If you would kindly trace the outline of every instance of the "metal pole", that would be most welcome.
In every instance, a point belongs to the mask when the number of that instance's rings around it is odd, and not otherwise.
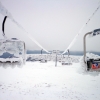
[[[57,52],[56,55],[55,64],[55,68],[57,65]]]
[[[68,50],[68,58],[70,54],[69,52],[69,48]]]
[[[41,51],[41,55],[43,50],[43,48]]]
[[[83,49],[84,53],[84,57],[83,55],[84,63],[86,63],[85,59],[86,55],[86,37],[87,35],[92,33],[93,32],[89,32],[85,34],[83,38],[83,47],[84,51]]]
[[[24,44],[24,65],[26,62],[26,47],[25,42],[23,42]]]

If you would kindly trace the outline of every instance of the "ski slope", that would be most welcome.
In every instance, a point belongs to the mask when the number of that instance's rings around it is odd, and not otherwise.
[[[74,61],[72,65],[66,65],[62,66],[60,61],[57,63],[57,67],[55,67],[55,62],[53,61],[49,61],[46,63],[41,63],[38,61],[27,61],[26,64],[27,65],[21,66],[10,64],[0,64],[0,100],[42,100],[100,100],[100,76],[99,72],[93,71],[95,72],[86,72],[78,61],[76,64]],[[82,57],[79,57],[75,56],[74,58],[80,59]]]

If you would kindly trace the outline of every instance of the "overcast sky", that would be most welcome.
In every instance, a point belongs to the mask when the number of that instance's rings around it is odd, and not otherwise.
[[[12,15],[14,19],[24,27],[28,33],[32,35],[42,46],[48,50],[63,50],[63,51],[68,47],[70,43],[81,28],[87,21],[96,9],[99,4],[100,4],[99,0],[1,0],[0,2],[2,3]],[[7,19],[5,26],[5,32],[7,37],[9,38],[16,37],[26,42],[27,49],[35,50],[40,49],[39,47],[28,38],[24,31],[23,31],[14,23],[9,19]],[[77,40],[71,48],[71,50],[83,50],[83,35],[87,32],[91,31],[95,29],[100,28],[100,8],[90,21],[86,27],[84,27],[84,28]],[[100,36],[96,36],[98,37],[90,38],[88,39],[87,48],[89,50],[93,50],[100,51],[100,44],[99,46],[100,40]],[[1,27],[4,16],[1,13],[0,16],[0,27]],[[0,28],[0,32],[1,34],[2,32],[2,28]],[[0,34],[1,39],[2,37],[2,35]]]

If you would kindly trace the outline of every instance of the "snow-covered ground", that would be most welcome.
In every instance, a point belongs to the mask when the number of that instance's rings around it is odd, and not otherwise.
[[[55,67],[55,62],[53,61],[49,61],[46,63],[41,63],[38,61],[27,61],[25,65],[21,66],[17,66],[12,64],[0,64],[0,100],[100,100],[100,72],[88,72],[84,70],[84,69],[79,62],[75,63],[74,61],[72,65],[66,65],[62,66],[60,61],[57,63],[57,67]],[[79,56],[78,60],[80,58]]]

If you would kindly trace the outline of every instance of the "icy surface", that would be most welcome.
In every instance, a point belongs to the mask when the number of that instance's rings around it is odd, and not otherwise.
[[[14,67],[10,65],[8,67],[8,63],[7,65],[0,65],[0,100],[41,100],[100,100],[100,72],[86,72],[80,64],[81,63],[72,63],[74,64],[67,66],[69,65],[62,66],[60,61],[57,63],[57,67],[55,67],[55,65],[54,61],[49,61],[46,63],[40,63],[39,61],[31,62],[28,61],[23,67],[14,66]]]
[[[15,61],[23,61],[21,60],[25,57],[24,52],[24,45],[22,41],[16,40],[17,41],[13,40],[15,38],[12,39],[8,40],[10,39],[5,40],[1,39],[3,40],[0,40],[0,61],[4,62],[8,61],[12,61],[10,62]]]
[[[100,60],[100,56],[92,53],[86,53],[86,55],[88,58],[97,59],[99,58]]]
[[[30,61],[40,61],[38,60],[44,59],[50,61],[55,61],[56,55],[54,54],[50,55],[52,54],[41,54],[43,55],[39,54],[28,54],[27,57],[27,59],[25,60]],[[76,56],[70,55],[70,57],[66,56],[68,55],[61,56],[63,55],[57,55],[57,61],[60,62],[64,61],[64,62],[68,61],[66,62],[70,61],[76,63],[78,63],[80,58],[80,56]]]
[[[2,55],[2,51],[4,53],[5,52],[9,52],[7,53],[14,54],[16,56],[20,55],[19,54],[19,52],[23,52],[23,47],[24,49],[23,44],[24,43],[19,42],[15,41],[17,42],[13,41],[15,42],[11,41],[9,42],[8,40],[6,43],[6,41],[0,44],[0,52],[1,50],[0,55]]]

